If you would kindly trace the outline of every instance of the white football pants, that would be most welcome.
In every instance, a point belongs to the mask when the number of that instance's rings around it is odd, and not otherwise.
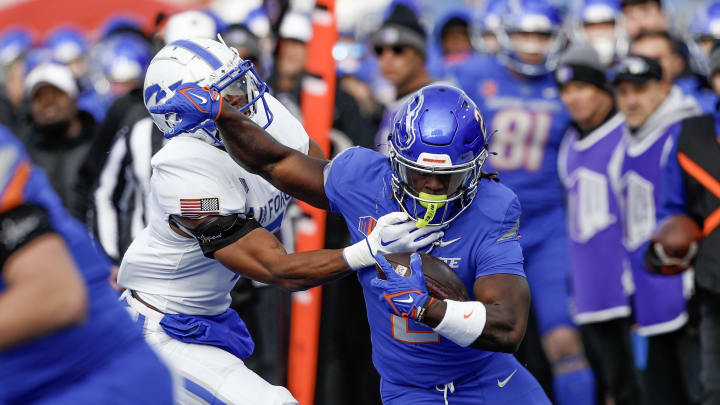
[[[176,403],[182,405],[193,405],[197,404],[210,405],[222,404],[245,405],[297,405],[298,403],[286,388],[272,385],[246,367],[241,359],[222,349],[213,346],[187,343],[183,343],[168,336],[159,324],[163,314],[149,308],[135,299],[127,290],[122,297],[126,302],[132,319],[143,324],[143,334],[146,340],[165,361],[182,379],[182,387],[176,396]]]

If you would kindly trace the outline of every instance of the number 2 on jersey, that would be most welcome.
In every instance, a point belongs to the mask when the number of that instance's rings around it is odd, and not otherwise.
[[[391,315],[392,333],[393,338],[404,343],[415,344],[436,343],[440,342],[440,335],[432,330],[420,331],[413,331],[409,329],[409,322],[407,318],[400,317],[395,315]]]
[[[544,158],[544,150],[549,138],[552,119],[550,114],[543,111],[533,112],[520,108],[510,108],[499,111],[493,118],[491,127],[494,132],[488,151],[498,153],[490,156],[490,162],[495,169],[504,170],[515,170],[524,169],[528,171],[536,171],[540,169]]]

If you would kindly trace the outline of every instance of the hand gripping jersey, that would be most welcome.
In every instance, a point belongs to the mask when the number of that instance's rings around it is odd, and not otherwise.
[[[88,316],[81,325],[66,328],[20,345],[0,353],[0,404],[25,404],[49,398],[60,403],[75,403],[81,399],[94,403],[109,403],[100,391],[116,389],[113,393],[121,398],[119,403],[170,403],[171,385],[168,371],[144,342],[139,331],[133,324],[107,281],[110,264],[106,257],[95,248],[87,230],[68,214],[42,171],[32,166],[17,140],[3,127],[0,131],[0,215],[24,204],[40,207],[48,217],[52,229],[63,238],[86,284],[88,295]],[[83,394],[72,401],[73,389],[85,383]],[[135,378],[146,379],[147,385],[141,385]],[[0,278],[0,293],[7,287]],[[24,221],[25,225],[36,226],[37,222]],[[3,230],[3,238],[11,237]],[[20,230],[17,226],[9,231]]]
[[[369,284],[376,274],[374,267],[358,271],[358,277],[363,289],[373,345],[373,363],[384,380],[404,385],[427,387],[450,382],[480,369],[489,358],[501,354],[468,348],[462,348],[424,325],[390,314],[377,297],[378,291]],[[522,251],[518,241],[518,231],[520,208],[517,198],[507,187],[489,180],[482,180],[478,187],[476,199],[446,230],[442,241],[436,242],[427,252],[441,259],[457,272],[472,297],[474,282],[478,277],[500,273],[524,276]],[[335,158],[325,169],[325,189],[332,211],[342,213],[354,242],[362,240],[373,228],[378,218],[387,213],[402,210],[392,197],[391,180],[391,168],[387,158],[376,152],[356,147],[347,150]],[[422,370],[409,380],[407,370]]]
[[[565,187],[566,193],[572,279],[573,300],[575,305],[574,321],[579,324],[601,322],[630,315],[629,301],[622,282],[623,272],[622,260],[624,255],[619,207],[608,178],[608,162],[622,136],[625,123],[622,115],[618,113],[580,140],[575,126],[569,129],[560,147],[558,165],[560,177]]]
[[[488,157],[489,169],[502,172],[502,181],[517,194],[526,214],[562,205],[562,187],[557,176],[557,152],[564,133],[571,121],[560,99],[552,74],[548,74],[534,78],[521,78],[499,63],[496,58],[487,56],[475,56],[452,70],[460,87],[475,101],[485,120],[485,124],[491,136],[488,150],[497,154]]]
[[[217,261],[204,256],[197,241],[177,234],[169,226],[168,219],[171,214],[192,218],[208,215],[252,214],[261,225],[272,232],[278,229],[291,197],[276,189],[261,177],[251,174],[236,164],[226,152],[199,139],[188,136],[178,136],[170,140],[151,160],[153,173],[150,182],[148,225],[133,242],[123,258],[118,280],[121,285],[137,292],[142,299],[162,312],[195,315],[217,315],[226,310],[231,302],[229,292],[239,276],[227,269]],[[309,138],[300,123],[272,96],[266,95],[266,99],[276,117],[267,130],[278,141],[303,153],[308,153]]]
[[[683,326],[687,320],[686,301],[689,289],[687,284],[692,282],[690,273],[674,276],[651,275],[644,266],[643,254],[656,227],[656,214],[660,206],[663,184],[661,174],[681,127],[681,119],[699,113],[694,100],[684,96],[679,88],[674,87],[667,98],[633,135],[626,129],[622,139],[611,158],[609,169],[612,186],[620,202],[623,227],[623,242],[627,255],[626,265],[632,272],[635,289],[634,300],[634,316],[640,326],[638,333],[650,336],[674,331]]]

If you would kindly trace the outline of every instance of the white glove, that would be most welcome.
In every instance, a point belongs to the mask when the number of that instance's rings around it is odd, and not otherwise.
[[[405,212],[394,212],[385,215],[378,219],[375,228],[366,238],[344,249],[343,253],[345,260],[350,268],[356,270],[375,264],[374,254],[380,254],[410,252],[415,252],[419,249],[425,247],[442,238],[443,234],[441,226],[428,226],[418,229],[415,221],[411,220]]]

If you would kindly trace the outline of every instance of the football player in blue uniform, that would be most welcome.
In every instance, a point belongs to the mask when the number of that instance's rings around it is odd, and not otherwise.
[[[560,99],[552,74],[562,45],[560,28],[562,23],[560,13],[545,0],[520,0],[509,2],[498,37],[502,48],[495,58],[477,58],[457,67],[453,75],[459,84],[477,104],[493,134],[488,150],[493,153],[488,160],[490,169],[501,171],[503,182],[516,193],[523,208],[522,222],[524,230],[521,242],[526,261],[526,271],[532,294],[532,304],[545,354],[552,366],[554,398],[559,405],[593,403],[594,378],[587,362],[578,332],[570,317],[569,256],[563,190],[557,171],[557,155],[563,135],[571,121]]]
[[[410,278],[395,277],[382,256],[375,256],[389,278],[381,282],[372,266],[359,270],[358,278],[363,288],[373,344],[373,362],[381,377],[381,395],[385,404],[425,404],[434,403],[473,404],[548,404],[549,400],[531,375],[510,353],[516,350],[524,335],[528,316],[530,295],[523,268],[523,259],[518,234],[520,206],[514,193],[481,170],[487,155],[484,121],[474,102],[462,91],[451,86],[433,85],[422,88],[408,100],[395,117],[390,138],[390,158],[371,150],[357,147],[348,149],[330,162],[301,154],[280,144],[236,110],[211,99],[212,91],[195,87],[192,91],[209,101],[199,107],[180,91],[163,104],[149,109],[155,114],[177,114],[183,127],[189,128],[215,118],[228,152],[243,166],[265,178],[281,190],[318,207],[335,211],[343,215],[354,240],[362,240],[380,216],[393,212],[404,211],[416,221],[418,229],[429,224],[447,226],[443,238],[424,251],[444,260],[461,278],[471,297],[470,301],[437,300],[429,298],[419,260],[414,256],[412,262],[413,274]]]
[[[0,379],[0,404],[173,404],[171,375],[166,367],[144,341],[137,326],[132,323],[107,281],[110,262],[93,246],[87,230],[67,213],[42,171],[32,167],[21,145],[6,128],[0,127],[0,258]]]

